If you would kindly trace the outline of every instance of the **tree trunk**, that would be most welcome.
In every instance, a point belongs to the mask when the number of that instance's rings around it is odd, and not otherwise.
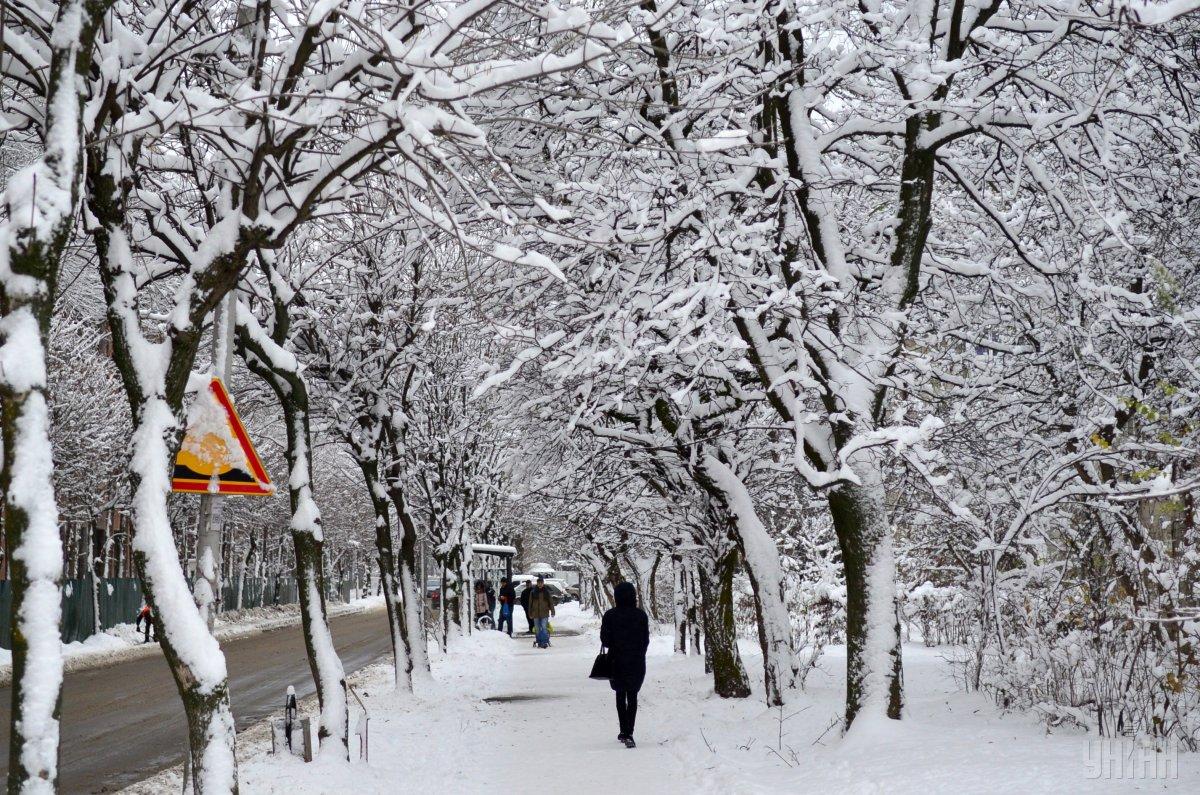
[[[687,561],[685,571],[685,581],[687,604],[687,623],[691,631],[692,638],[691,647],[691,653],[697,655],[704,653],[702,646],[702,633],[701,602],[698,592],[698,582],[697,567],[694,562]]]
[[[0,507],[11,586],[12,670],[8,788],[10,792],[57,787],[63,665],[60,634],[63,561],[54,484],[46,374],[46,353],[62,256],[74,226],[81,181],[84,86],[91,67],[95,34],[108,6],[104,2],[61,1],[48,30],[29,30],[34,37],[45,35],[49,48],[45,103],[44,152],[33,164],[11,176],[4,195],[5,217],[0,226],[0,436],[3,442]],[[55,35],[65,29],[72,35]]]
[[[687,654],[688,631],[685,596],[686,592],[686,575],[682,556],[674,553],[671,557],[672,565],[672,599],[674,626],[674,654]]]
[[[239,610],[245,608],[244,593],[244,588],[246,580],[250,570],[251,562],[253,560],[256,547],[256,537],[252,529],[248,533],[248,538],[247,553],[242,562],[239,578],[237,596],[237,604]]]
[[[440,643],[443,654],[448,651],[449,617],[448,565],[445,556],[437,557],[441,572],[440,609],[439,621],[440,633]]]
[[[657,623],[661,623],[661,616],[658,601],[657,580],[658,570],[662,560],[662,554],[657,552],[648,576],[648,596],[649,612],[652,619]]]
[[[863,476],[864,485],[842,485],[829,493],[829,505],[834,526],[839,542],[847,589],[846,622],[847,654],[847,678],[844,728],[848,730],[860,712],[867,711],[896,719],[901,717],[902,695],[902,660],[895,600],[895,565],[890,528],[886,517],[883,489],[878,478]]]
[[[759,518],[748,490],[739,476],[727,465],[712,455],[705,455],[703,462],[702,482],[707,479],[705,488],[723,506],[728,517],[731,532],[738,544],[753,591],[760,645],[763,653],[764,677],[764,693],[768,706],[778,706],[784,703],[785,692],[794,687],[798,670],[794,654],[791,621],[785,598],[783,576],[777,547]]]
[[[401,531],[399,568],[398,573],[403,602],[402,626],[411,669],[419,679],[430,678],[430,667],[422,608],[424,596],[424,584],[419,581],[417,556],[418,536],[416,525],[409,508],[401,478],[401,442],[395,429],[387,425],[384,429],[384,440],[387,444],[391,462],[388,471],[387,493],[395,510]]]
[[[327,615],[321,514],[313,496],[311,440],[307,384],[297,368],[282,366],[296,361],[285,354],[279,341],[267,339],[257,328],[257,323],[240,305],[237,309],[236,344],[249,369],[268,383],[283,408],[287,437],[288,487],[291,516],[290,527],[293,546],[304,643],[320,706],[319,739],[336,738],[341,757],[349,759],[347,689],[344,670],[331,636]],[[286,334],[286,321],[276,324],[281,334]],[[276,313],[286,313],[286,307],[277,302]],[[253,551],[253,537],[251,533],[251,548],[246,560]],[[265,350],[273,344],[278,350]]]
[[[429,678],[430,669],[424,625],[421,614],[421,604],[423,597],[423,586],[419,580],[417,570],[417,531],[402,490],[394,485],[387,490],[396,512],[402,533],[398,576],[403,602],[402,626],[406,648],[410,662],[410,669],[419,678]]]
[[[8,782],[9,792],[23,791],[40,779],[55,788],[58,763],[63,662],[60,643],[62,551],[54,499],[49,430],[49,410],[41,387],[27,390],[6,390],[2,406],[3,470],[0,474],[4,528],[11,555],[12,698]],[[42,350],[36,335],[30,340],[34,349],[22,352],[35,355]],[[4,347],[12,345],[15,338],[8,336]]]
[[[135,411],[134,442],[130,473],[133,501],[134,562],[148,604],[152,607],[155,631],[183,703],[186,716],[195,794],[238,791],[234,720],[230,710],[225,657],[195,605],[175,549],[166,501],[170,490],[170,467],[181,436],[182,423],[162,399],[152,397]]]
[[[745,698],[751,693],[748,677],[741,660],[737,645],[736,625],[733,606],[733,580],[738,564],[739,553],[736,547],[732,546],[720,559],[699,567],[704,627],[706,668],[712,671],[715,693],[722,698]]]
[[[360,459],[359,464],[363,472],[371,498],[375,516],[377,561],[380,574],[380,587],[384,597],[393,650],[395,674],[395,687],[412,693],[412,664],[402,624],[403,606],[400,602],[399,589],[396,577],[396,567],[390,527],[389,507],[383,486],[378,477],[377,461]]]

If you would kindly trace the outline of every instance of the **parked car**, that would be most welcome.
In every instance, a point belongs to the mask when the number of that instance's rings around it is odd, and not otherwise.
[[[547,579],[545,582],[546,586],[550,591],[556,602],[571,601],[566,584],[561,581],[553,579]],[[536,578],[529,575],[517,575],[513,578],[516,585],[514,586],[519,601],[521,595],[525,589],[536,585]]]
[[[440,602],[441,596],[442,584],[440,578],[427,578],[425,592],[426,598],[429,599],[436,605]]]

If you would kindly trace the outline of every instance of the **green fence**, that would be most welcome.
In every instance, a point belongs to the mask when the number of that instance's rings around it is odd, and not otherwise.
[[[62,639],[64,643],[81,641],[96,633],[124,623],[133,623],[142,604],[140,580],[136,578],[109,578],[97,580],[94,600],[91,580],[66,580],[62,588]],[[221,610],[226,611],[298,603],[299,590],[294,577],[246,578],[244,586],[235,581],[223,585]],[[0,580],[0,648],[11,648],[12,635],[11,618],[11,580]],[[352,582],[330,586],[327,599],[348,602],[355,586]]]

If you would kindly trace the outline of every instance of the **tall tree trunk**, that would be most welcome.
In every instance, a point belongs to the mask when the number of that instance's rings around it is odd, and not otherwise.
[[[237,599],[238,609],[245,609],[245,604],[244,597],[246,580],[248,576],[256,548],[256,536],[251,528],[246,535],[248,535],[247,554],[243,559],[241,564],[238,584]]]
[[[394,428],[386,426],[384,433],[391,461],[388,473],[387,493],[395,510],[401,531],[398,575],[403,601],[402,627],[411,667],[417,678],[427,679],[430,675],[430,667],[424,623],[422,618],[423,584],[419,581],[417,556],[418,542],[417,528],[407,501],[400,473],[401,459],[400,441]]]
[[[122,192],[132,187],[127,183],[118,184],[109,160],[99,155],[89,161],[89,208],[95,220],[91,230],[97,251],[114,356],[130,406],[133,420],[131,454],[127,465],[132,493],[133,561],[153,613],[158,639],[182,700],[188,725],[189,748],[194,772],[193,789],[198,794],[238,791],[235,726],[229,706],[227,669],[224,655],[197,608],[181,565],[167,506],[173,464],[183,436],[185,421],[183,406],[186,387],[202,337],[203,321],[229,289],[233,289],[246,257],[242,249],[210,263],[204,289],[193,294],[162,342],[151,343],[141,331],[131,250],[126,236]],[[122,150],[107,143],[109,156]]]
[[[3,446],[0,505],[12,591],[11,614],[13,668],[8,783],[10,792],[57,787],[63,659],[60,645],[62,549],[54,487],[46,372],[46,354],[62,256],[74,225],[82,174],[84,88],[91,66],[95,35],[109,3],[66,0],[60,3],[49,30],[28,30],[36,39],[44,36],[49,46],[49,66],[45,76],[45,151],[33,164],[11,176],[4,197],[6,217],[0,227],[0,430]]]
[[[337,742],[340,756],[349,758],[347,686],[343,667],[332,640],[327,618],[322,519],[313,495],[311,439],[308,388],[294,357],[290,356],[280,341],[267,338],[245,307],[237,306],[236,344],[249,369],[269,384],[283,409],[287,437],[288,486],[291,515],[290,527],[293,544],[304,643],[320,706],[319,740],[333,737]],[[286,306],[276,301],[276,332],[286,341]]]
[[[687,624],[691,633],[691,654],[698,655],[705,653],[702,643],[702,637],[703,623],[699,585],[698,567],[693,557],[692,559],[685,559],[685,577]],[[706,671],[710,669],[706,666]]]
[[[410,661],[410,668],[417,678],[428,678],[430,669],[424,625],[421,614],[422,586],[419,580],[417,568],[417,532],[415,523],[409,511],[402,489],[392,484],[388,489],[389,497],[396,512],[401,531],[400,555],[398,562],[399,586],[403,601],[402,625],[404,641]]]
[[[733,579],[738,566],[739,553],[736,546],[731,545],[719,559],[702,563],[699,567],[705,642],[706,667],[711,669],[716,694],[724,698],[744,698],[751,694],[750,684],[737,647],[736,625],[733,606]]]
[[[449,616],[448,565],[444,556],[438,556],[436,559],[440,567],[440,580],[441,584],[440,595],[439,628],[439,636],[440,644],[443,654],[448,651],[449,626],[450,622]]]
[[[829,492],[829,507],[840,548],[847,589],[846,619],[847,669],[845,728],[849,729],[856,717],[865,710],[899,720],[902,706],[902,664],[899,629],[896,612],[895,569],[890,528],[888,524],[881,481],[868,475],[863,477],[864,485],[842,485]]]
[[[759,518],[746,485],[730,467],[712,455],[705,455],[701,481],[707,480],[705,487],[724,507],[730,521],[730,529],[741,551],[753,592],[760,645],[763,653],[764,677],[764,695],[769,706],[778,706],[784,703],[785,693],[794,686],[798,672],[794,653],[791,620],[786,603],[783,578],[777,547]]]
[[[24,390],[13,390],[9,380],[0,409],[3,447],[3,469],[0,475],[4,529],[12,554],[10,563],[12,648],[13,656],[8,786],[10,792],[23,791],[37,781],[47,782],[49,791],[55,789],[58,765],[63,664],[60,641],[62,554],[54,496],[49,431],[50,416],[42,383]],[[23,355],[39,355],[43,351],[35,328]],[[19,341],[10,326],[4,344],[6,349]],[[6,312],[5,323],[14,316]]]
[[[227,669],[224,655],[197,608],[175,550],[166,502],[170,489],[170,468],[181,437],[182,422],[162,399],[151,398],[135,412],[134,443],[130,475],[133,499],[134,562],[148,604],[152,607],[156,634],[183,703],[186,716],[195,794],[238,791],[234,720],[229,706]]]
[[[688,631],[686,607],[686,593],[687,581],[682,555],[676,552],[671,555],[672,569],[672,600],[674,627],[674,654],[686,654],[688,643]]]
[[[396,576],[396,565],[391,535],[389,507],[384,488],[379,478],[377,459],[360,458],[359,465],[364,475],[371,498],[375,519],[377,561],[380,574],[380,587],[384,597],[393,651],[395,674],[395,687],[412,693],[412,662],[402,624],[403,606],[400,601],[399,585]]]
[[[648,596],[649,612],[653,621],[661,623],[661,618],[659,605],[657,583],[659,567],[663,557],[661,552],[657,552],[648,576]]]

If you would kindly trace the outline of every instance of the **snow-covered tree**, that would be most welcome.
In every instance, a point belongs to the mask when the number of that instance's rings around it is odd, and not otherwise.
[[[47,348],[63,255],[74,228],[82,178],[84,111],[97,31],[110,3],[66,0],[62,2],[16,2],[6,7],[0,27],[6,50],[18,53],[4,59],[2,72],[9,112],[0,118],[0,130],[22,125],[30,129],[42,152],[32,163],[8,177],[0,230],[0,430],[3,443],[3,469],[0,473],[0,499],[12,581],[13,673],[12,737],[8,778],[8,791],[53,791],[56,786],[63,663],[59,644],[60,602],[59,588],[63,565],[54,487],[47,371]]]

